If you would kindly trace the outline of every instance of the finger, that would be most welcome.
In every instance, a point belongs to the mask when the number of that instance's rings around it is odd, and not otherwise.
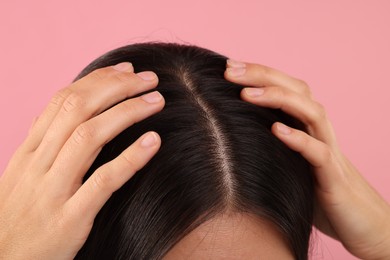
[[[291,149],[301,154],[313,167],[316,180],[320,189],[324,192],[338,194],[333,192],[339,188],[342,183],[345,183],[342,169],[335,159],[335,156],[330,147],[324,143],[316,139],[304,132],[296,129],[291,128],[277,121],[272,127],[272,133],[277,137]]]
[[[142,136],[134,143],[115,159],[105,164],[96,170],[65,205],[66,211],[73,215],[72,218],[76,221],[82,220],[91,222],[95,217],[104,204],[114,192],[122,186],[126,182],[152,158],[159,149],[161,142],[160,137],[154,132],[148,132]]]
[[[70,195],[74,193],[74,187],[81,185],[85,173],[90,167],[103,146],[124,130],[134,124],[158,112],[163,108],[164,100],[161,94],[157,91],[129,100],[125,101],[82,124],[74,131],[72,135],[62,148],[57,158],[49,172],[51,180],[53,191],[59,194]]]
[[[333,147],[338,146],[333,128],[322,105],[306,96],[302,95],[290,90],[274,86],[269,87],[261,88],[244,88],[241,93],[242,99],[257,105],[281,110],[299,120],[306,125],[307,130],[309,134],[318,139]]]
[[[23,144],[24,148],[26,152],[30,152],[34,151],[38,147],[42,140],[47,130],[68,96],[69,96],[76,87],[79,87],[84,84],[92,90],[96,90],[95,83],[108,77],[115,73],[126,72],[130,73],[134,71],[132,64],[128,62],[125,62],[117,64],[118,65],[98,69],[94,72],[89,74],[78,81],[75,82],[68,87],[62,89],[57,92],[50,101],[47,106],[31,128],[28,136]]]
[[[289,89],[292,91],[310,96],[311,96],[310,89],[307,83],[301,80],[288,75],[285,73],[273,68],[263,65],[251,63],[238,62],[229,60],[227,62],[227,68],[224,74],[226,79],[241,85],[247,86],[260,87],[273,85]]]
[[[96,82],[94,88],[86,83],[81,85],[78,89],[73,91],[66,99],[57,114],[36,151],[38,158],[42,158],[40,164],[43,169],[49,169],[51,165],[54,161],[65,142],[70,136],[77,126],[98,114],[105,109],[127,98],[139,93],[156,87],[158,82],[156,74],[151,72],[142,72],[143,77],[147,73],[154,77],[146,81],[138,75],[130,73],[115,73],[110,77]]]

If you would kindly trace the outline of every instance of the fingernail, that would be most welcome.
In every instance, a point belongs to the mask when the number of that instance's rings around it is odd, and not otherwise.
[[[153,72],[145,71],[143,72],[141,72],[137,73],[138,76],[144,80],[150,81],[155,79],[156,77],[156,76]]]
[[[252,97],[256,97],[260,96],[264,93],[264,89],[260,88],[245,88],[244,90],[247,95]]]
[[[143,138],[141,142],[141,146],[146,148],[154,146],[157,142],[157,138],[155,133],[151,132],[149,133],[147,133]]]
[[[280,133],[285,134],[289,134],[291,133],[291,129],[285,125],[279,122],[277,124],[277,129]]]
[[[246,66],[246,64],[242,62],[230,59],[227,60],[227,64],[229,67],[236,68],[245,68]]]
[[[133,68],[133,67],[132,63],[128,62],[124,62],[117,64],[114,66],[112,67],[116,70],[121,71],[125,71],[132,70]]]
[[[245,74],[246,70],[246,68],[227,68],[226,70],[228,74],[234,77],[241,76]]]
[[[162,99],[162,95],[157,91],[152,92],[147,94],[142,95],[141,98],[142,99],[148,103],[157,103],[161,101]]]

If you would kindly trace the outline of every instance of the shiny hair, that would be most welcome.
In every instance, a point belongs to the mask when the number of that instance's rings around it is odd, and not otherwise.
[[[285,239],[296,259],[307,259],[313,219],[313,180],[308,162],[299,154],[291,150],[271,133],[270,128],[274,122],[278,121],[303,130],[302,124],[279,110],[261,107],[241,100],[240,95],[243,86],[227,81],[224,77],[227,57],[201,47],[172,43],[150,42],[129,45],[111,51],[93,61],[77,76],[76,80],[99,68],[127,61],[132,63],[136,72],[152,70],[159,76],[159,82],[156,89],[164,96],[166,104],[162,111],[130,127],[106,144],[85,176],[84,181],[100,166],[116,157],[142,134],[151,130],[155,131],[161,136],[162,142],[160,149],[150,162],[114,193],[97,215],[88,239],[74,259],[160,259],[182,238],[201,224],[220,213],[228,211],[254,214],[273,222]]]

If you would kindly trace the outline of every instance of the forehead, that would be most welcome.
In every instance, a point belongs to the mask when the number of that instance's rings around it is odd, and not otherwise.
[[[185,259],[247,259],[294,259],[292,254],[282,236],[271,222],[250,214],[232,213],[225,213],[217,216],[201,225],[190,233],[172,248],[164,258],[164,260]]]

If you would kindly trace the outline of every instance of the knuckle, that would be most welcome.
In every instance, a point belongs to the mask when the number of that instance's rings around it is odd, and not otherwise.
[[[124,164],[126,169],[129,170],[134,173],[135,172],[139,170],[140,168],[134,159],[135,158],[133,158],[126,154],[121,154],[119,158],[121,159]]]
[[[305,81],[301,79],[297,79],[299,83],[300,86],[307,88],[309,88],[309,87],[306,81]]]
[[[64,88],[60,90],[51,98],[50,103],[56,106],[61,106],[68,96],[70,95],[71,91],[69,88]]]
[[[325,144],[323,144],[322,147],[320,154],[320,157],[323,163],[328,164],[333,163],[334,159],[334,155],[330,147]]]
[[[107,68],[99,68],[91,72],[88,76],[90,79],[98,81],[102,80],[107,77],[107,76],[109,73]]]
[[[317,124],[326,120],[327,116],[325,109],[322,104],[319,103],[314,101],[313,109],[309,110],[311,112],[307,119],[307,122],[308,124],[313,126]]]
[[[73,135],[74,140],[77,144],[86,143],[87,143],[93,139],[96,135],[96,130],[91,124],[85,123],[81,123],[76,129]]]
[[[304,95],[305,93],[309,98],[309,99],[313,100],[313,94],[310,88],[309,88],[305,91]]]
[[[120,85],[129,85],[133,79],[129,74],[119,72],[111,75],[111,79],[115,82]]]
[[[102,171],[98,170],[93,174],[93,178],[91,180],[92,189],[97,190],[109,190],[112,188],[114,180],[112,175],[107,173],[107,172]]]
[[[274,88],[278,91],[276,93],[278,97],[278,98],[282,100],[289,99],[291,98],[291,96],[288,91],[286,91],[282,88]]]
[[[308,147],[309,141],[310,141],[307,135],[299,131],[297,131],[296,134],[296,142],[301,145],[299,146],[302,147],[303,149],[307,147]],[[302,151],[301,149],[300,152]]]
[[[301,79],[297,79],[298,83],[297,85],[299,86],[300,92],[304,93],[310,96],[311,95],[311,91],[309,86],[307,82]]]
[[[120,112],[128,115],[132,120],[134,116],[140,114],[138,110],[137,105],[132,102],[134,100],[132,100],[128,101],[122,102],[122,104],[120,104],[119,109],[121,110]]]
[[[325,108],[321,103],[315,102],[315,106],[316,116],[317,121],[321,121],[326,119],[327,118],[327,114]]]
[[[257,64],[255,67],[255,73],[256,77],[261,78],[267,78],[269,76],[270,72],[270,68],[266,67],[267,66]]]
[[[284,105],[285,107],[285,102],[291,99],[290,94],[285,91],[281,88],[276,87],[268,89],[268,91],[272,92],[272,96],[268,97],[271,99],[276,103],[276,108],[283,109]]]
[[[63,103],[63,107],[64,111],[69,112],[75,109],[79,109],[85,106],[86,102],[85,98],[82,97],[79,93],[75,92],[71,92],[66,98],[64,102]]]

